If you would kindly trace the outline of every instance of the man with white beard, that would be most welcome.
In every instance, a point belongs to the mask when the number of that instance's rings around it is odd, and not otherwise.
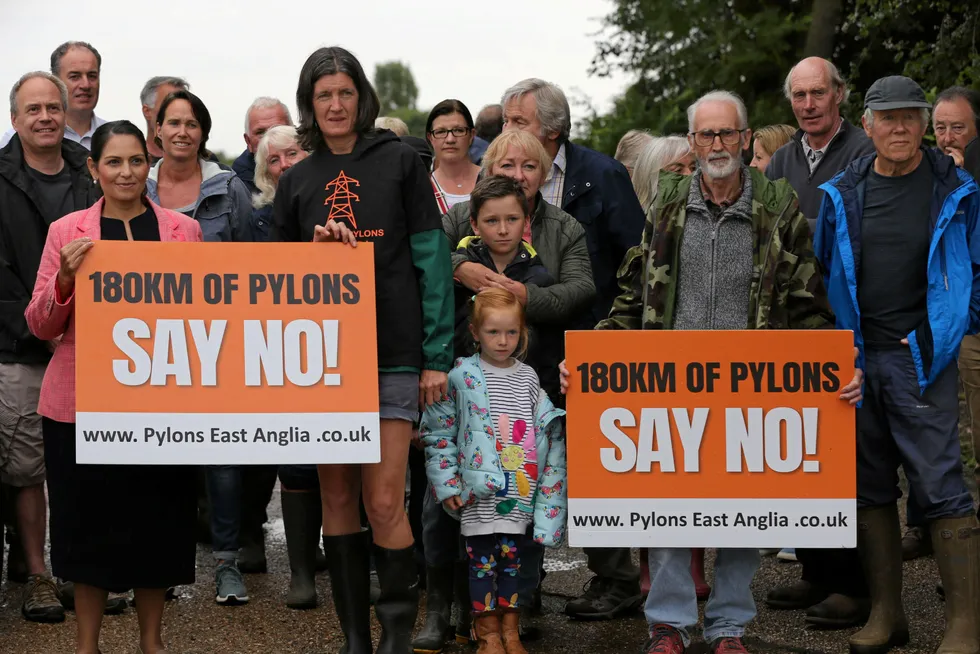
[[[740,98],[728,92],[714,91],[697,100],[688,110],[689,142],[700,167],[689,177],[662,171],[656,204],[647,215],[641,245],[630,249],[618,275],[620,291],[607,318],[596,329],[744,330],[749,329],[829,329],[834,325],[818,264],[813,253],[808,223],[800,210],[797,195],[785,180],[771,181],[758,171],[744,166],[740,157],[752,141],[745,107]],[[649,654],[684,654],[699,616],[695,585],[690,572],[691,550],[686,548],[651,548],[648,553],[651,586],[644,609],[651,636],[643,651]],[[745,654],[742,636],[757,612],[750,587],[761,557],[755,548],[719,548],[713,588],[704,611],[704,637],[714,654]],[[842,389],[841,401],[858,402],[861,394],[861,379],[857,377]],[[562,369],[563,386],[568,387],[567,369]]]

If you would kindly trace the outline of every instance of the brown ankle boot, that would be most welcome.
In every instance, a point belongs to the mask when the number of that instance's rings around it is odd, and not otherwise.
[[[506,654],[528,654],[520,641],[519,626],[519,617],[520,615],[518,611],[508,611],[503,613],[501,630],[504,649]]]
[[[936,520],[930,526],[935,558],[939,569],[945,592],[945,634],[935,654],[980,654],[980,634],[978,630],[979,615],[977,605],[980,594],[980,563],[978,559],[978,535],[974,516],[960,518],[951,518]]]
[[[491,612],[474,616],[474,628],[478,641],[478,645],[477,654],[506,654],[501,639],[501,626],[499,617],[496,612]]]
[[[858,547],[871,595],[871,612],[866,626],[849,639],[851,654],[884,654],[894,647],[901,647],[909,642],[908,624],[902,603],[902,556],[900,528],[897,505],[890,504],[885,506],[858,509]]]

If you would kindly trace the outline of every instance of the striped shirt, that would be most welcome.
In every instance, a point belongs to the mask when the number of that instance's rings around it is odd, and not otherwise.
[[[549,203],[556,207],[561,208],[564,188],[566,161],[566,149],[564,144],[562,144],[555,156],[551,170],[545,182],[540,188],[543,198]]]
[[[534,417],[538,402],[543,395],[537,375],[531,367],[514,359],[511,368],[498,368],[481,359],[480,364],[485,378],[489,401],[490,416],[494,426],[497,453],[506,482],[505,488],[492,497],[479,500],[463,509],[461,517],[461,533],[465,536],[496,534],[524,534],[533,520],[533,500],[538,478],[535,434],[533,429]],[[482,453],[477,450],[473,456],[492,456],[492,453]]]

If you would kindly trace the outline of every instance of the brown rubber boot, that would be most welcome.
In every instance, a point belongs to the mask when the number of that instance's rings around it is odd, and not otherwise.
[[[503,613],[501,630],[504,649],[506,654],[528,654],[526,650],[521,643],[519,631],[519,617],[520,615],[518,611],[507,611]]]
[[[978,535],[974,516],[959,518],[936,519],[930,526],[935,558],[939,569],[945,592],[945,633],[936,654],[980,654],[980,641],[978,604],[980,577],[980,564],[978,560]]]
[[[866,626],[849,639],[851,654],[884,654],[892,648],[906,645],[909,640],[908,624],[902,603],[902,556],[900,526],[897,505],[893,503],[885,506],[858,509],[858,548],[870,591],[872,604],[871,612]]]
[[[474,627],[478,641],[478,645],[477,654],[506,654],[501,638],[501,627],[499,615],[495,612],[489,612],[474,617]]]

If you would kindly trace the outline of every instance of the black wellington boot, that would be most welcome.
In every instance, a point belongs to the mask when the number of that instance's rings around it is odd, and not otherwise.
[[[336,610],[346,642],[341,650],[341,654],[372,654],[372,644],[370,628],[369,573],[370,540],[366,530],[358,533],[339,536],[323,536],[323,543],[329,569],[332,594]]]
[[[412,652],[412,635],[418,612],[418,590],[417,583],[418,569],[415,558],[414,546],[397,550],[391,550],[374,545],[375,561],[381,592],[374,606],[376,617],[383,628],[376,654],[408,654]]]
[[[316,568],[316,556],[320,539],[321,511],[321,500],[318,492],[282,491],[281,496],[282,510],[289,564],[291,573],[289,590],[287,595],[286,607],[298,610],[311,609],[317,607],[317,600],[315,580]]]
[[[417,654],[439,654],[444,650],[447,641],[452,634],[451,613],[454,565],[433,567],[429,565],[426,569],[426,607],[425,624],[413,642],[413,651]]]

